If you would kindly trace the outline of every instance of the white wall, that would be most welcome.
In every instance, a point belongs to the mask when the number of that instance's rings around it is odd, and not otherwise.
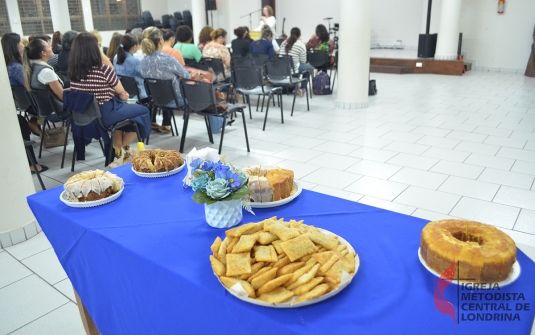
[[[154,20],[161,20],[162,15],[168,14],[172,14],[173,13],[168,10],[168,0],[141,0],[141,5],[142,11],[150,11],[152,15]],[[172,1],[175,2],[180,2],[178,1]]]
[[[421,27],[421,18],[424,11],[422,4],[423,0],[406,0],[402,1],[384,0],[373,0],[371,4],[371,22],[372,26],[371,35],[371,43],[378,43],[382,45],[391,45],[397,40],[401,40],[405,48],[416,48],[418,44],[418,37]],[[425,20],[424,22],[424,32],[425,30]],[[427,5],[427,0],[424,1]]]

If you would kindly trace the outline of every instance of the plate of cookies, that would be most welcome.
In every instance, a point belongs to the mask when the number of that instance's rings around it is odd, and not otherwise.
[[[138,176],[146,178],[160,178],[174,175],[181,171],[185,166],[185,161],[178,151],[174,150],[151,149],[147,149],[142,151],[132,159],[132,171]]]
[[[275,308],[294,308],[317,303],[336,295],[349,285],[358,270],[360,261],[353,247],[344,239],[326,230],[317,228],[300,221],[279,219],[273,217],[262,221],[245,224],[225,231],[225,239],[217,237],[211,247],[210,262],[215,275],[226,290],[238,299],[257,305]]]
[[[108,171],[105,172],[97,169],[98,170],[85,171],[70,177],[64,185],[64,190],[60,195],[60,200],[68,206],[78,208],[86,208],[100,206],[111,202],[117,199],[122,193],[124,189],[124,181],[116,175]]]

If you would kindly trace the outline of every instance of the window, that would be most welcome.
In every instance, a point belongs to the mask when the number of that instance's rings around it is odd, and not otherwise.
[[[53,29],[50,8],[48,0],[17,0],[23,32],[24,35],[47,34],[53,34]]]
[[[0,4],[0,36],[2,36],[6,33],[12,32],[11,31],[7,9],[5,1],[1,1]]]
[[[74,30],[79,32],[84,31],[85,31],[85,25],[83,15],[83,11],[82,7],[81,0],[67,0],[70,19],[71,25],[71,30]]]
[[[119,1],[115,0],[90,0],[93,18],[94,28],[99,31],[120,30],[126,30],[127,28],[131,28],[135,26],[138,17],[141,16],[140,4],[140,0],[123,0]]]

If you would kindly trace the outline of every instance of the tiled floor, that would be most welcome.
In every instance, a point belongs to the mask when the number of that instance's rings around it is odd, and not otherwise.
[[[277,107],[270,110],[266,131],[261,131],[264,113],[253,111],[253,120],[247,119],[251,153],[246,152],[241,119],[226,131],[223,152],[227,160],[238,166],[257,164],[279,165],[292,169],[304,187],[315,191],[430,220],[444,218],[461,217],[490,223],[505,231],[529,253],[535,249],[535,80],[519,74],[470,71],[461,77],[432,75],[393,75],[372,73],[371,77],[377,80],[379,95],[370,98],[369,109],[345,110],[335,108],[334,96],[314,96],[307,112],[305,98],[298,98],[293,118],[289,114],[291,99],[284,97],[285,123],[281,125]],[[40,233],[30,240],[0,251],[0,334],[84,334],[71,286],[44,234]],[[86,160],[77,162],[75,172],[70,172],[72,141],[67,150],[66,168],[59,169],[62,147],[45,150],[40,161],[51,168],[42,175],[47,188],[61,185],[73,174],[88,169],[103,168],[103,159],[98,143],[88,146]],[[208,142],[204,124],[199,117],[190,122],[185,151],[207,146]],[[170,135],[152,134],[151,147],[178,149],[180,139]],[[41,189],[34,176],[36,190]],[[217,148],[219,138],[218,134],[215,139]]]

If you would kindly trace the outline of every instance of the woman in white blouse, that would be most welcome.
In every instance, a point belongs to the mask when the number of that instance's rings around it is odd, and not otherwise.
[[[273,38],[275,39],[277,35],[275,27],[276,27],[276,19],[273,15],[273,10],[271,6],[267,5],[263,7],[263,15],[259,25],[255,30],[256,31],[262,31],[262,27],[265,25],[269,26],[273,34]]]

